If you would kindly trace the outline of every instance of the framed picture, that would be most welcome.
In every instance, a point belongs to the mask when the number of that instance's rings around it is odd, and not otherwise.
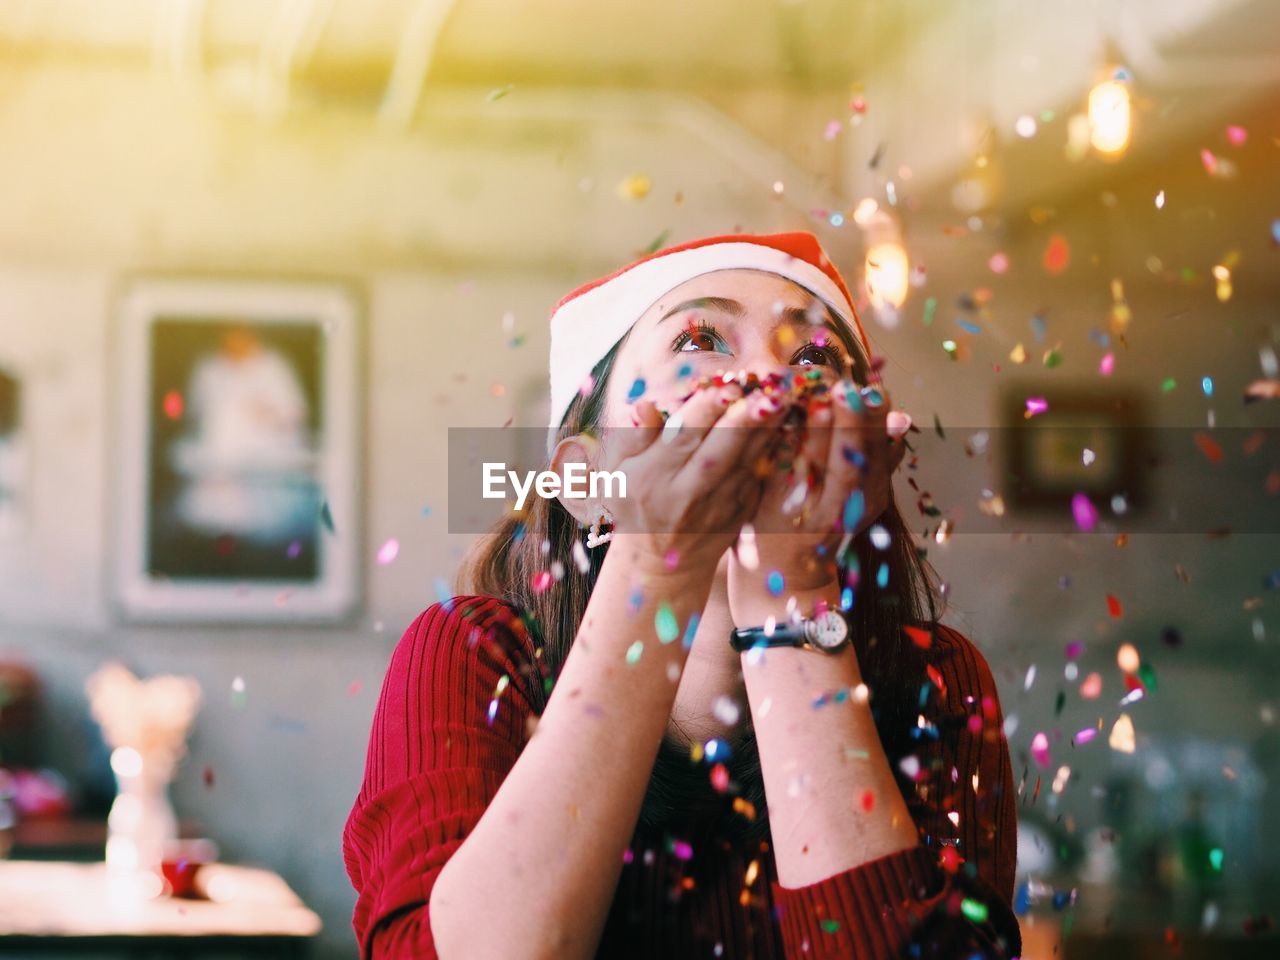
[[[0,366],[0,540],[16,535],[23,527],[27,456],[24,431],[22,427],[21,380],[13,373]]]
[[[250,281],[147,279],[132,283],[121,302],[117,343],[117,596],[122,613],[130,619],[174,621],[314,621],[346,619],[356,604],[360,533],[356,524],[358,471],[357,310],[355,298],[341,285]]]
[[[1008,390],[1001,400],[1004,441],[1005,497],[1013,509],[1036,511],[1055,511],[1069,517],[1072,496],[1079,491],[1103,503],[1114,496],[1124,497],[1129,509],[1143,509],[1148,499],[1142,466],[1148,445],[1141,409],[1135,396],[1107,390],[1090,391],[1021,385]],[[1048,409],[1027,418],[1028,397],[1043,397]]]

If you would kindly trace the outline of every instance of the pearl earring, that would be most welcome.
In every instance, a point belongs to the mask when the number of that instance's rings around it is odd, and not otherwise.
[[[594,548],[610,541],[613,537],[614,532],[613,528],[614,518],[608,508],[602,506],[599,512],[589,528],[586,543],[586,548]],[[602,535],[600,531],[602,524],[608,525],[610,529]]]

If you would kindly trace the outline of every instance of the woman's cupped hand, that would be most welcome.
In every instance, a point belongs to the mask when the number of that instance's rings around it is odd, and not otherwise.
[[[612,497],[606,504],[614,519],[614,541],[627,543],[643,557],[660,561],[665,570],[713,569],[760,507],[781,438],[779,427],[788,409],[784,402],[759,392],[744,395],[738,383],[701,385],[664,412],[654,400],[642,397],[630,405],[632,424],[608,428],[600,444],[595,470],[622,471],[626,478],[626,497]]]

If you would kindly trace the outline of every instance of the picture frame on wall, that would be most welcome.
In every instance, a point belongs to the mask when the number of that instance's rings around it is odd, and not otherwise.
[[[1036,383],[1010,385],[1001,398],[1003,445],[1004,498],[1013,510],[1025,513],[1055,513],[1069,518],[1073,496],[1081,492],[1096,502],[1108,502],[1114,497],[1123,497],[1130,511],[1139,512],[1148,506],[1149,492],[1143,468],[1150,446],[1144,409],[1136,396],[1123,391],[1057,387]],[[1046,410],[1027,418],[1027,397],[1043,397]]]
[[[23,530],[25,523],[28,454],[27,453],[26,432],[23,428],[23,411],[22,382],[17,373],[0,364],[0,540],[14,538]]]
[[[351,616],[357,604],[360,533],[358,522],[358,307],[354,293],[342,284],[249,280],[138,278],[129,283],[120,302],[116,343],[115,589],[119,611],[129,620],[179,622],[341,621]]]

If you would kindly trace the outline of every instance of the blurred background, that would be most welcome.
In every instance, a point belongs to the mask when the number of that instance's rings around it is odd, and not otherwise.
[[[109,935],[173,943],[187,909],[247,950],[304,947],[316,958],[353,956],[353,893],[340,857],[341,830],[360,784],[374,705],[392,648],[417,612],[445,596],[471,532],[451,533],[445,455],[449,427],[540,427],[544,422],[549,308],[568,290],[658,246],[720,232],[812,229],[849,279],[896,405],[910,411],[928,444],[897,490],[947,588],[948,617],[985,651],[1000,686],[1022,811],[1018,908],[1030,956],[1274,956],[1280,807],[1277,353],[1280,336],[1280,6],[1270,0],[1150,0],[1032,4],[1001,0],[652,0],[645,4],[546,0],[1,0],[0,26],[0,855],[0,946]],[[1024,449],[1013,471],[988,446],[1040,415],[1114,427],[1092,452]],[[97,908],[103,859],[118,878],[147,858],[164,860],[166,892],[141,913]],[[182,905],[184,863],[211,859],[200,895]],[[1126,534],[1125,519],[1145,500],[1164,528]],[[1126,438],[1141,436],[1160,448],[1121,469]],[[216,842],[216,853],[173,847],[173,836]]]

